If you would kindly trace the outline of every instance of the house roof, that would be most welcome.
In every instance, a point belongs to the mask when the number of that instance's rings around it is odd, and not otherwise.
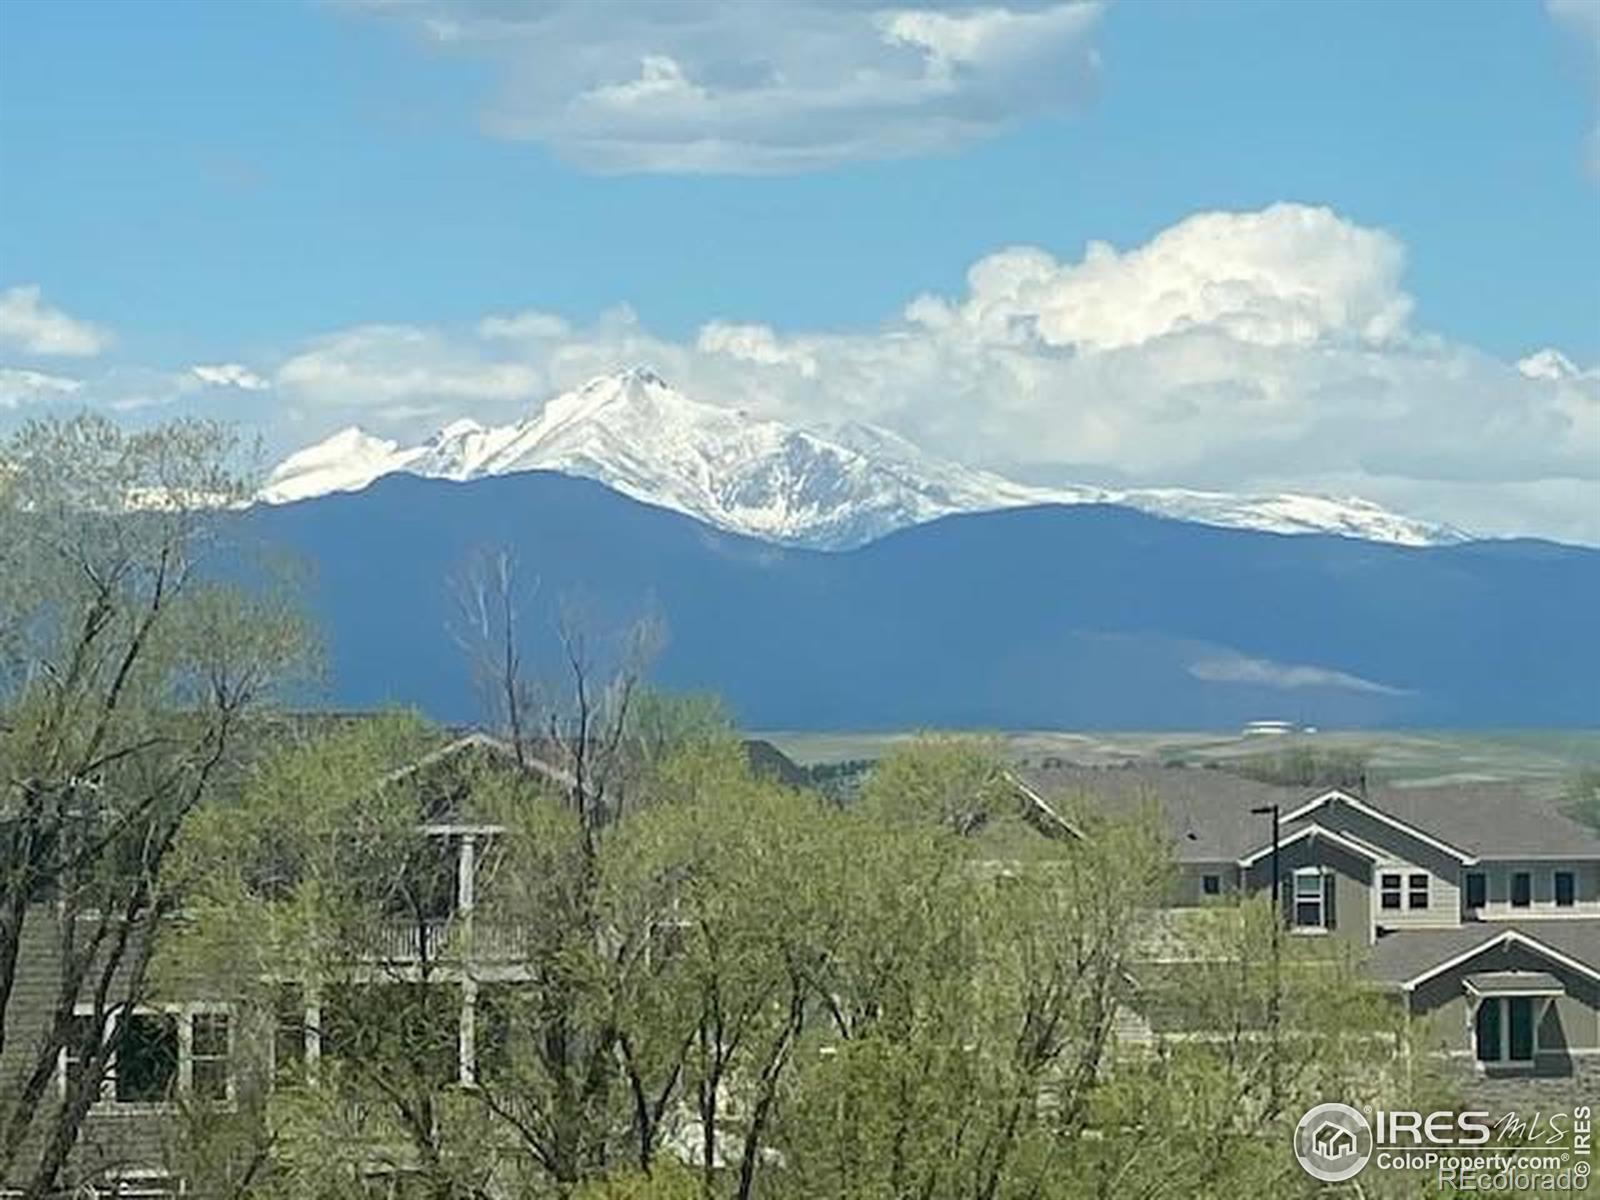
[[[1308,839],[1324,839],[1372,862],[1381,861],[1381,854],[1365,843],[1333,829],[1328,828],[1308,820],[1289,833],[1281,833],[1277,843],[1280,849],[1297,842]],[[1270,855],[1275,847],[1270,840],[1239,859],[1240,865],[1248,867]]]
[[[1476,862],[1478,856],[1445,839],[1424,825],[1403,818],[1368,798],[1338,789],[1323,792],[1282,818],[1284,826],[1297,832],[1308,823],[1316,823],[1320,814],[1337,805],[1346,806],[1372,819],[1403,837],[1413,838],[1465,864]]]
[[[1471,974],[1464,981],[1469,992],[1481,996],[1557,996],[1565,994],[1565,985],[1554,975],[1544,972],[1518,971],[1500,971]]]
[[[1600,979],[1600,970],[1591,964],[1600,964],[1600,919],[1565,919],[1515,922],[1471,922],[1456,928],[1409,930],[1380,938],[1373,948],[1369,971],[1380,981],[1398,987],[1418,983],[1458,963],[1465,963],[1481,951],[1508,941],[1548,957],[1552,962],[1574,964],[1583,972]]]
[[[1132,818],[1147,810],[1155,811],[1173,838],[1173,853],[1180,862],[1231,862],[1258,844],[1264,833],[1271,834],[1265,818],[1249,814],[1253,806],[1278,803],[1286,813],[1307,799],[1304,791],[1243,779],[1220,770],[1200,768],[1122,767],[1066,767],[1020,769],[1018,773],[1038,795],[1064,803],[1069,811],[1076,806],[1090,808],[1112,818]]]
[[[1328,793],[1329,789],[1303,789],[1256,782],[1213,768],[1151,766],[1096,768],[1068,766],[1030,769],[1020,773],[1044,797],[1066,797],[1115,817],[1132,817],[1147,809],[1155,811],[1169,830],[1174,856],[1181,862],[1228,862],[1247,857],[1270,845],[1270,820],[1249,810],[1276,803],[1286,818]],[[1463,784],[1433,787],[1381,787],[1369,789],[1359,802],[1455,851],[1463,859],[1600,858],[1600,833],[1563,813],[1556,803],[1509,784]],[[1286,837],[1316,818],[1314,811],[1283,827]]]
[[[1420,788],[1379,788],[1368,794],[1369,803],[1480,858],[1600,857],[1600,833],[1562,812],[1557,803],[1535,796],[1513,784],[1465,784]]]

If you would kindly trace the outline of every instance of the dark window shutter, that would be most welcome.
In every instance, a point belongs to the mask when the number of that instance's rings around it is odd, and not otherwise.
[[[1337,889],[1337,876],[1331,872],[1323,876],[1324,890],[1324,924],[1327,929],[1332,930],[1336,928],[1336,919],[1335,900]]]

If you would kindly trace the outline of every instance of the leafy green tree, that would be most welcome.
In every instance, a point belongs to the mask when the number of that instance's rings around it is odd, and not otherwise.
[[[449,981],[451,945],[515,950],[476,982],[472,1081],[449,1080],[456,1025],[432,1005],[426,962],[377,975],[370,952],[383,912],[424,911],[418,807],[429,794],[420,768],[400,769],[434,734],[393,718],[291,751],[260,771],[237,806],[211,808],[191,824],[184,859],[194,865],[187,951],[262,994],[288,980],[348,993],[347,1033],[325,1015],[321,1036],[358,1039],[360,1051],[261,1095],[253,1127],[197,1136],[193,1160],[224,1164],[231,1196],[347,1196],[383,1162],[403,1171],[415,1194],[433,1197],[929,1197],[974,1200],[1294,1194],[1307,1190],[1286,1150],[1290,1120],[1313,1099],[1405,1094],[1403,1028],[1328,940],[1289,939],[1279,973],[1269,970],[1274,916],[1265,902],[1161,915],[1168,859],[1155,825],[1071,814],[1075,837],[1044,837],[990,744],[942,738],[913,743],[880,765],[860,804],[847,809],[751,776],[736,739],[698,723],[633,770],[642,786],[614,820],[589,829],[565,782],[502,753],[454,780],[455,818],[499,830],[479,848],[478,898],[467,925],[446,931],[438,979]]]
[[[148,963],[173,898],[165,876],[170,847],[186,820],[227,774],[249,714],[306,666],[310,642],[304,626],[279,589],[224,582],[221,536],[229,509],[252,490],[232,435],[209,422],[183,421],[129,433],[99,417],[83,418],[31,423],[0,445],[0,1062],[0,1179],[17,1179],[28,1197],[50,1194],[64,1178],[85,1117],[129,1027],[123,1017],[145,992]],[[18,973],[26,943],[32,970],[47,960],[50,1016],[42,1030],[19,1026]],[[60,1101],[52,1089],[59,1053],[70,1045],[80,1065]],[[244,564],[236,552],[230,565],[236,579]]]

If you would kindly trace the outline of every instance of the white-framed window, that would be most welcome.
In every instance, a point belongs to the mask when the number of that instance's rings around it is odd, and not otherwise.
[[[1318,867],[1296,869],[1292,877],[1291,908],[1291,922],[1294,928],[1300,930],[1325,930],[1330,928],[1328,894],[1332,877]]]
[[[1513,872],[1511,879],[1511,906],[1515,908],[1525,908],[1531,906],[1532,898],[1531,873],[1526,871]]]
[[[107,1014],[104,1031],[95,1030],[92,1010],[85,1005],[75,1014],[73,1028],[58,1057],[57,1087],[62,1096],[68,1095],[84,1066],[87,1051],[103,1035],[109,1039],[121,1032],[102,1079],[98,1102],[122,1105],[159,1105],[171,1103],[181,1091],[206,1101],[225,1102],[233,1099],[234,1022],[229,1007],[220,1003],[137,1008]]]
[[[1465,907],[1470,910],[1483,908],[1487,902],[1487,876],[1481,872],[1470,872],[1465,875]]]
[[[1386,911],[1396,911],[1402,908],[1403,876],[1398,872],[1382,872],[1380,876],[1380,908]]]
[[[217,1103],[226,1103],[233,1099],[234,1022],[229,1011],[221,1007],[191,1010],[188,1014],[188,1032],[184,1079],[189,1094],[197,1099]]]
[[[1408,885],[1408,908],[1412,910],[1427,910],[1430,902],[1430,876],[1426,873],[1418,872],[1409,874]]]
[[[1493,1065],[1526,1065],[1532,1063],[1537,1046],[1537,1025],[1546,1002],[1543,998],[1524,996],[1486,997],[1480,1001],[1474,1017],[1474,1049],[1477,1062]]]

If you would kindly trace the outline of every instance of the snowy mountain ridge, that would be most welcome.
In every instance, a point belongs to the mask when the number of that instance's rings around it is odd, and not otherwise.
[[[1328,533],[1405,545],[1429,545],[1465,540],[1455,529],[1394,514],[1365,500],[1297,494],[1238,495],[1177,489],[1117,490],[1086,486],[1046,487],[1027,485],[929,455],[896,434],[870,426],[853,425],[812,432],[688,398],[646,368],[635,367],[602,376],[548,401],[536,415],[503,426],[486,426],[466,418],[449,423],[420,445],[408,446],[349,427],[284,459],[271,473],[260,499],[275,504],[363,488],[378,478],[397,472],[462,481],[523,471],[544,470],[590,478],[643,502],[681,512],[719,528],[779,543],[823,549],[851,549],[892,531],[947,515],[1043,504],[1117,504],[1191,522],[1285,533]]]

